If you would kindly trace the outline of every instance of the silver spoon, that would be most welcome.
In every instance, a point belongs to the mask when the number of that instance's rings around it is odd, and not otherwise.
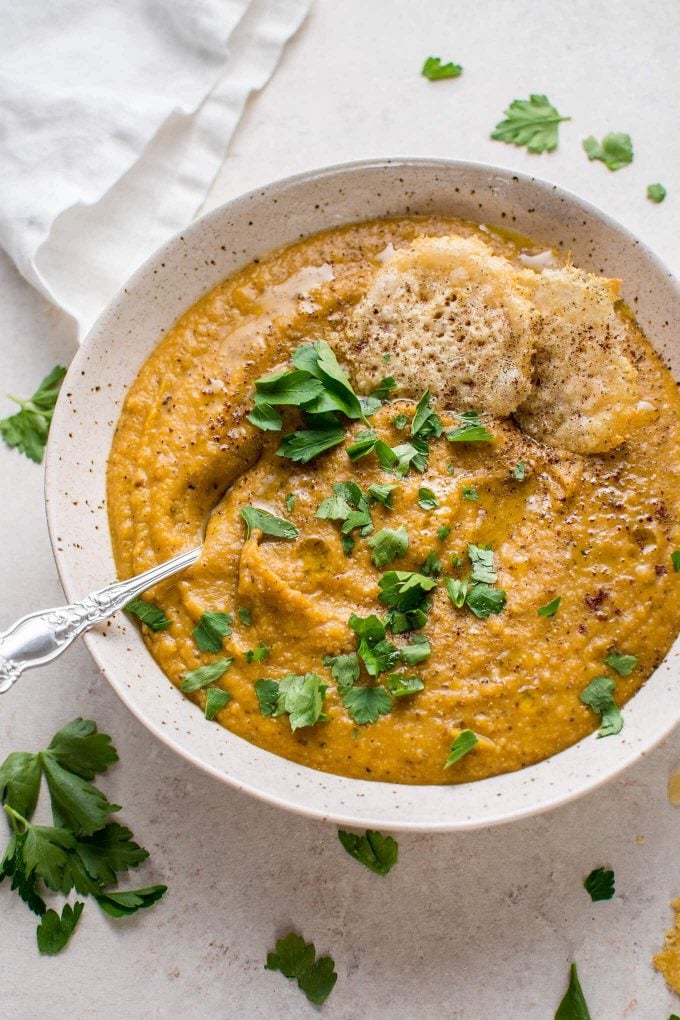
[[[185,552],[132,578],[114,583],[89,595],[79,602],[27,615],[20,619],[5,632],[0,633],[0,693],[6,692],[26,669],[43,665],[57,657],[80,635],[111,616],[149,588],[195,563],[201,554],[202,546]]]

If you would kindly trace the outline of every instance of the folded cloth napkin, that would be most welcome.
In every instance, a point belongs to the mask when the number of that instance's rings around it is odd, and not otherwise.
[[[76,319],[81,337],[117,289],[144,258],[195,215],[223,159],[249,93],[269,80],[286,42],[303,21],[312,0],[22,0],[7,0],[1,5],[3,25],[0,68],[0,241],[27,280]]]

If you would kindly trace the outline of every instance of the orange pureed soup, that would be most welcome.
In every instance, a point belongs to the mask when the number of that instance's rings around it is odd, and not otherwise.
[[[562,263],[554,253],[505,233],[442,217],[377,221],[330,230],[260,259],[213,290],[183,316],[144,364],[125,401],[109,460],[107,503],[119,576],[129,576],[206,540],[197,565],[144,596],[142,636],[161,669],[219,725],[278,755],[326,772],[389,782],[438,785],[479,779],[539,762],[597,729],[613,741],[626,718],[622,707],[662,660],[679,630],[680,612],[672,552],[680,548],[679,507],[680,399],[673,379],[616,295],[618,285]]]

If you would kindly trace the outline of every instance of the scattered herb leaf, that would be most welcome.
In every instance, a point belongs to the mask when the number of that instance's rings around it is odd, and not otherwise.
[[[584,881],[584,887],[589,894],[593,902],[609,900],[615,895],[615,876],[613,871],[600,867],[592,871]]]
[[[171,621],[166,617],[164,611],[159,607],[140,598],[134,599],[125,606],[125,612],[136,617],[151,630],[155,632],[163,631],[171,625]]]
[[[526,465],[524,460],[520,460],[511,471],[511,475],[513,479],[520,481],[524,480],[526,476]]]
[[[315,961],[315,946],[311,943],[307,944],[301,937],[293,933],[290,933],[277,941],[275,951],[268,954],[265,969],[282,972],[288,979],[297,979],[298,986],[312,1003],[320,1006],[326,1001],[337,981],[337,975],[334,969],[334,961],[329,957],[321,957]]]
[[[103,911],[110,916],[117,918],[131,915],[142,909],[148,908],[160,900],[167,890],[167,886],[161,884],[136,890],[113,892],[106,892],[96,896],[97,903]]]
[[[202,614],[198,624],[193,631],[194,640],[201,651],[213,653],[221,651],[223,644],[223,639],[231,634],[231,626],[233,619],[230,613],[209,611]]]
[[[441,58],[431,56],[426,58],[423,66],[421,72],[428,80],[433,81],[444,79],[455,78],[461,75],[463,71],[463,67],[452,62],[442,63]]]
[[[554,1020],[592,1020],[578,977],[576,964],[572,963],[570,969],[570,975],[568,988],[555,1014]]]
[[[655,183],[648,185],[646,193],[648,199],[657,204],[662,202],[665,198],[667,194],[666,188],[661,183]]]
[[[237,610],[237,614],[242,625],[248,627],[252,625],[252,620],[251,613],[249,609],[245,607],[239,607]]]
[[[41,954],[48,955],[55,955],[65,948],[78,922],[84,908],[84,903],[77,901],[72,906],[66,902],[60,915],[52,909],[46,911],[42,916],[36,932],[38,948]]]
[[[562,597],[558,596],[547,604],[537,609],[537,615],[541,617],[552,617],[556,615],[560,607]]]
[[[630,135],[625,133],[608,133],[600,144],[594,136],[590,136],[583,141],[583,147],[590,161],[597,160],[604,162],[610,171],[616,171],[632,163],[634,154]]]
[[[454,415],[461,424],[457,427],[446,433],[446,438],[451,442],[489,442],[493,441],[493,434],[486,429],[482,422],[478,412],[471,410]]]
[[[388,714],[391,710],[392,705],[391,700],[386,690],[380,686],[355,686],[342,693],[342,700],[352,720],[359,725],[371,724],[376,722],[379,716]]]
[[[53,413],[66,369],[57,365],[41,382],[38,388],[30,398],[24,400],[10,395],[9,399],[20,406],[20,410],[15,414],[0,420],[0,434],[7,445],[16,449],[36,463],[42,462]]]
[[[504,113],[505,119],[498,123],[491,135],[492,139],[519,146],[526,146],[529,152],[534,153],[550,152],[556,149],[558,142],[558,129],[559,123],[570,120],[570,117],[562,117],[544,94],[531,94],[528,100],[514,100]]]
[[[435,509],[439,506],[437,499],[433,491],[426,487],[420,487],[418,491],[418,504],[421,509],[428,511]]]
[[[630,675],[637,666],[638,661],[636,656],[616,652],[612,652],[605,658],[604,663],[621,676],[626,677]]]
[[[405,555],[409,546],[409,538],[405,527],[401,526],[395,530],[388,528],[383,528],[367,540],[367,545],[372,548],[372,562],[377,567],[382,567]]]
[[[297,527],[289,521],[277,517],[262,509],[248,505],[240,508],[240,514],[246,524],[246,536],[250,539],[253,528],[258,529],[264,534],[274,537],[289,539],[297,538],[299,533]]]
[[[374,830],[367,830],[363,836],[343,830],[338,830],[339,841],[348,854],[371,871],[382,876],[387,875],[398,861],[398,843],[390,836],[385,836]]]
[[[615,689],[615,681],[608,677],[600,676],[593,679],[586,687],[580,695],[580,700],[594,712],[601,715],[601,724],[597,737],[605,737],[609,735],[614,735],[620,732],[623,726],[623,718],[619,709],[614,700],[613,696]]]
[[[472,730],[468,729],[464,729],[453,741],[451,745],[450,751],[445,763],[444,768],[448,768],[457,762],[474,748],[478,742],[478,738]]]
[[[180,687],[181,690],[186,693],[193,693],[206,687],[210,684],[220,679],[227,671],[233,663],[233,658],[226,657],[218,660],[213,663],[196,668],[186,673]]]

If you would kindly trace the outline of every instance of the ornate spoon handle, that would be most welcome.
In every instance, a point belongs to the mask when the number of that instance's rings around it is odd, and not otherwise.
[[[130,579],[114,583],[89,595],[80,602],[26,615],[0,635],[0,693],[9,690],[25,669],[42,665],[57,657],[81,634],[109,617],[137,596],[166,578],[190,566],[200,557],[202,547],[183,553]]]

